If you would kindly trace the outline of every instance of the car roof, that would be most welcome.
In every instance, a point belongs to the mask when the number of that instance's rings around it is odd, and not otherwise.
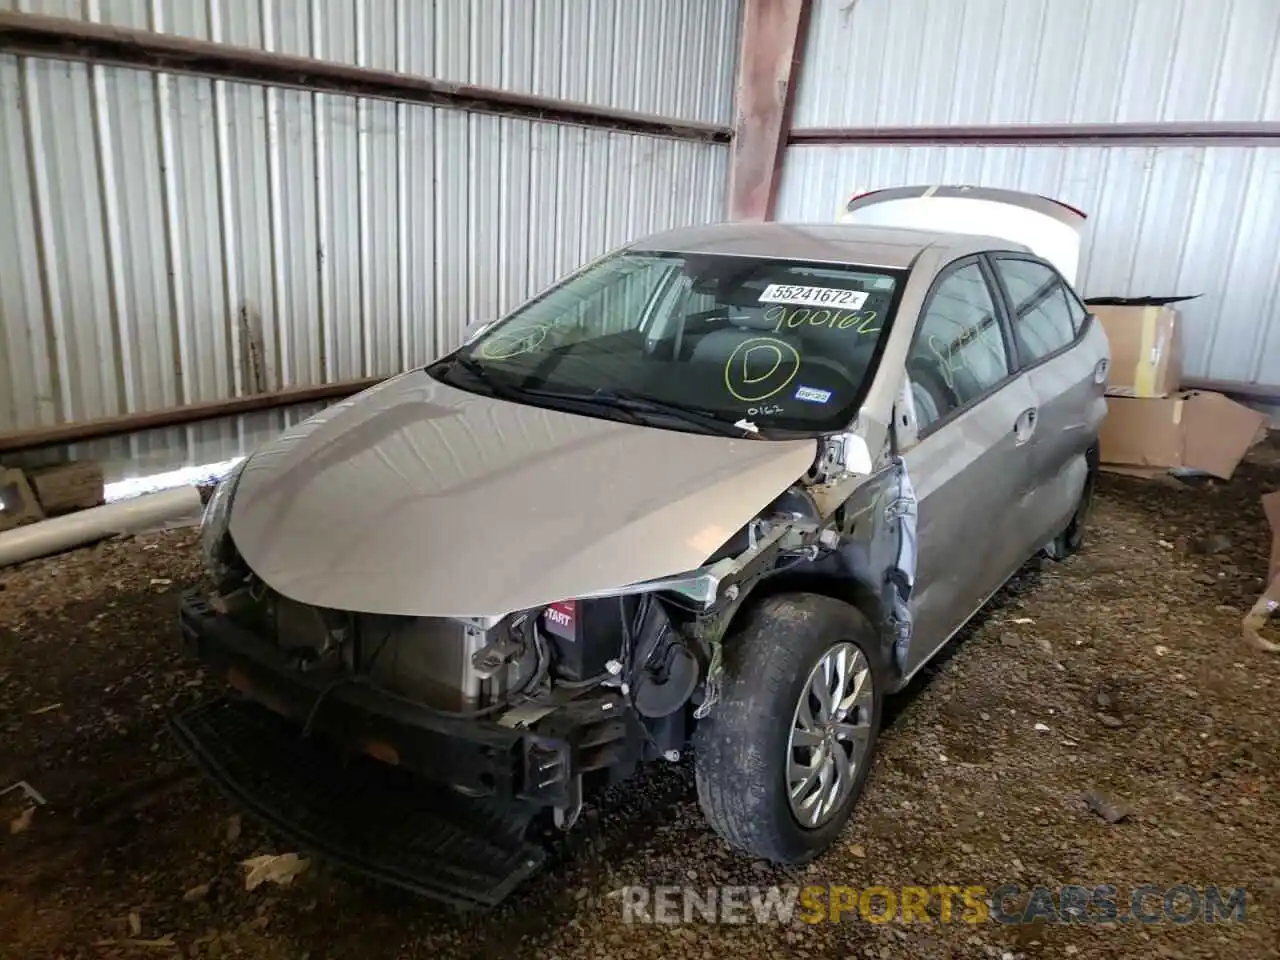
[[[980,235],[914,230],[856,224],[826,223],[813,224],[768,222],[762,223],[731,222],[679,228],[645,237],[629,245],[630,250],[643,251],[740,256],[846,263],[894,269],[908,269],[924,249],[934,248],[946,259],[988,249],[1028,251],[1026,246],[1008,240]]]

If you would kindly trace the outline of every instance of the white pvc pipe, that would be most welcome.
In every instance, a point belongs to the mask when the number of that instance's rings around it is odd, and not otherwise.
[[[49,519],[0,533],[0,568],[55,553],[118,534],[134,532],[167,521],[198,514],[203,504],[197,486],[185,486],[141,496]]]

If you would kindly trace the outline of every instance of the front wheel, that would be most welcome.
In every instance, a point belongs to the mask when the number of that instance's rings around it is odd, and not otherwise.
[[[848,820],[868,775],[880,724],[884,680],[874,628],[858,610],[835,599],[815,594],[790,594],[768,598],[746,613],[743,622],[725,638],[725,673],[720,702],[694,733],[695,769],[700,806],[713,829],[728,842],[748,854],[779,863],[804,863],[831,846]]]

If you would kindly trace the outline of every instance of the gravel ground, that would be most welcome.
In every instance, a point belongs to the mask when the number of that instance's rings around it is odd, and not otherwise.
[[[0,786],[25,778],[49,801],[27,818],[15,793],[0,799],[0,956],[11,958],[242,957],[246,958],[575,957],[757,956],[924,957],[1263,957],[1280,955],[1280,807],[1273,798],[1280,781],[1273,717],[1280,660],[1243,644],[1239,620],[1261,590],[1269,539],[1257,497],[1280,484],[1280,450],[1260,449],[1229,484],[1105,479],[1089,545],[1067,564],[1026,570],[909,690],[891,703],[885,737],[864,800],[838,848],[806,870],[789,871],[735,857],[701,823],[687,765],[663,765],[599,800],[557,862],[494,915],[461,915],[313,867],[290,886],[244,890],[241,859],[285,851],[188,769],[162,727],[165,712],[217,693],[217,685],[178,657],[175,632],[176,591],[199,577],[191,529],[115,541],[0,573]],[[725,926],[624,924],[617,891],[626,884],[901,885],[1102,884],[1217,884],[1249,890],[1247,922],[1105,926],[865,923]],[[1091,787],[1129,813],[1110,824],[1081,799]]]

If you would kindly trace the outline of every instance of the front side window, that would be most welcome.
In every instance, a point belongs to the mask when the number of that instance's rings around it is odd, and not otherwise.
[[[955,268],[938,282],[923,310],[908,361],[908,370],[918,421],[918,428],[922,430],[990,390],[1009,375],[1008,356],[993,294],[977,261]]]
[[[618,400],[626,401],[626,416],[668,427],[675,407],[697,412],[710,430],[718,423],[731,433],[741,420],[763,433],[815,433],[844,428],[853,419],[872,374],[877,348],[887,330],[903,278],[899,273],[871,268],[716,255],[623,252],[592,265],[491,327],[436,371],[454,385],[538,404],[618,417]]]
[[[1074,340],[1083,321],[1084,312],[1067,290],[1057,273],[1043,264],[1027,260],[1002,257],[994,259],[995,267],[1010,297],[1013,307],[1013,325],[1021,350],[1028,361],[1033,362],[1066,346]]]

